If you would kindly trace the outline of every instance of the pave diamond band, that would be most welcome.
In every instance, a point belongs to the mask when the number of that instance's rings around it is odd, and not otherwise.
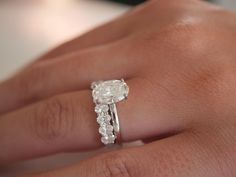
[[[119,120],[116,107],[116,103],[121,101],[127,98],[129,92],[129,88],[122,78],[121,80],[116,80],[100,81],[94,82],[91,84],[93,100],[96,106],[95,107],[95,111],[97,114],[97,122],[99,125],[99,132],[101,135],[101,142],[106,145],[110,144],[119,143],[120,143],[121,138],[120,131],[120,127]]]

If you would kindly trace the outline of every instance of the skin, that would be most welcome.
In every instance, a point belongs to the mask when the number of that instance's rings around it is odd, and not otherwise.
[[[122,149],[98,155],[74,165],[46,172],[27,175],[23,177],[98,177],[194,177],[234,177],[236,173],[236,49],[236,14],[216,6],[197,0],[152,0],[138,7],[116,20],[98,28],[78,38],[66,43],[45,55],[27,67],[12,78],[0,84],[0,165],[27,159],[63,152],[80,151],[98,148],[102,146],[98,132],[98,126],[95,120],[94,106],[89,88],[91,81],[124,78],[131,89],[127,100],[118,104],[118,110],[122,131],[122,141],[127,142],[135,140],[142,140],[146,143],[142,146]]]

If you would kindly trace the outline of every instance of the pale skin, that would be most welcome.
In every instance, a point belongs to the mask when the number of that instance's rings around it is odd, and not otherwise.
[[[74,165],[50,171],[25,175],[24,177],[125,177],[235,177],[236,171],[236,25],[236,14],[226,10],[198,0],[152,0],[138,7],[116,20],[98,28],[72,41],[66,43],[45,55],[27,67],[12,78],[0,84],[0,165],[57,153],[95,149],[102,146],[96,121],[96,116],[89,86],[92,81],[124,78],[130,88],[130,93],[127,100],[117,105],[122,131],[122,141],[127,142],[135,140],[142,140],[147,143],[142,146],[122,149],[98,155]]]

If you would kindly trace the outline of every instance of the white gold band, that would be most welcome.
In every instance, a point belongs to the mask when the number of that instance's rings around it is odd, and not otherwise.
[[[113,131],[116,138],[116,143],[120,144],[121,143],[121,139],[120,124],[119,119],[117,111],[116,104],[114,103],[109,105],[112,121],[113,129],[114,129]]]

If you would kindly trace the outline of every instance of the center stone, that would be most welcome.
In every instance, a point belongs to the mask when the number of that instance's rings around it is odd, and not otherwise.
[[[118,102],[124,99],[128,96],[129,89],[126,83],[122,80],[109,80],[107,81],[103,81],[96,83],[92,93],[93,95],[94,100],[96,103],[105,104],[109,104]]]

